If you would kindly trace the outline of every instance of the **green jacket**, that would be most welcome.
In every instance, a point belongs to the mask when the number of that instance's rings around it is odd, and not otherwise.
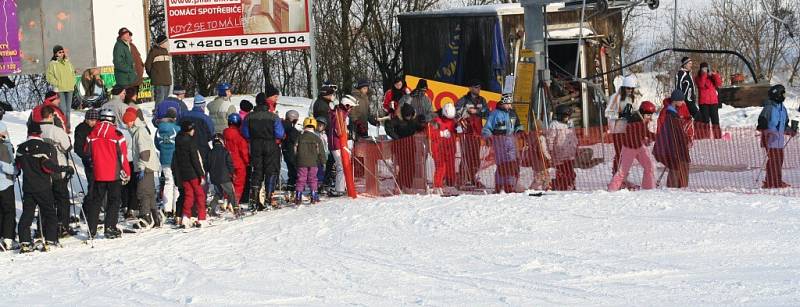
[[[74,71],[74,67],[68,59],[62,60],[53,60],[49,62],[46,74],[46,81],[55,87],[55,92],[73,92],[76,81]]]
[[[320,137],[313,132],[304,130],[297,140],[296,149],[297,167],[315,167],[326,164],[327,159],[325,151],[325,146]]]
[[[137,73],[135,69],[133,57],[131,53],[129,45],[120,39],[118,38],[113,50],[113,55],[114,73],[117,84],[124,87],[134,83],[137,78]]]

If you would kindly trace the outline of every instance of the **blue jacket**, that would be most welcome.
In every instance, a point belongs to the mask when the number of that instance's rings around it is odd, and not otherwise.
[[[204,107],[194,107],[192,110],[182,115],[183,118],[196,118],[200,119],[205,122],[208,129],[207,134],[210,138],[214,133],[213,128],[214,126],[212,121],[209,116],[205,112]]]
[[[762,135],[766,138],[762,144],[771,149],[780,149],[784,148],[785,142],[785,132],[788,127],[789,122],[788,115],[786,108],[783,104],[770,100],[764,102],[762,111],[759,116],[758,121],[758,129],[762,131]]]
[[[156,107],[152,121],[155,126],[158,126],[158,120],[166,117],[167,111],[170,107],[175,108],[177,112],[177,116],[176,119],[180,121],[182,113],[188,112],[188,109],[184,103],[174,96],[166,97],[161,103],[159,103]]]
[[[160,152],[160,162],[162,166],[167,167],[171,166],[175,149],[175,140],[181,129],[175,122],[169,121],[165,121],[158,124],[158,129],[155,135],[155,146]]]
[[[513,109],[508,111],[501,109],[499,107],[490,113],[482,130],[482,134],[485,138],[495,134],[512,135],[515,133],[522,131],[522,127],[519,121],[519,118]]]

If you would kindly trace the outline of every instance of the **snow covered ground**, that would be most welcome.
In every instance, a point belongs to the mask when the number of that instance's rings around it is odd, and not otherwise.
[[[670,191],[638,192],[555,193],[538,198],[517,194],[446,198],[419,196],[329,201],[317,206],[263,213],[242,221],[231,222],[185,234],[164,228],[111,241],[97,241],[94,249],[78,244],[44,254],[14,255],[0,254],[0,269],[6,272],[0,287],[4,305],[72,305],[95,306],[122,305],[301,305],[334,306],[350,305],[513,306],[573,305],[753,305],[788,306],[800,304],[800,208],[795,199],[731,194],[704,194]]]

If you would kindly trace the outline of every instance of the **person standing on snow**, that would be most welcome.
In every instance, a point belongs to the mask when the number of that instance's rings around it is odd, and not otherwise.
[[[683,57],[681,60],[681,66],[675,77],[675,89],[680,91],[684,96],[684,101],[692,117],[697,120],[700,116],[696,102],[696,86],[692,74],[692,70],[693,62],[691,58],[687,57]]]
[[[213,123],[214,134],[221,134],[227,127],[227,117],[231,114],[237,113],[236,107],[231,103],[232,91],[231,85],[227,83],[223,83],[218,85],[217,89],[218,95],[212,102],[207,105],[208,112]]]
[[[351,96],[356,98],[358,105],[352,109],[350,116],[350,120],[356,134],[355,140],[369,138],[368,134],[369,124],[368,120],[370,112],[369,82],[363,79],[358,81],[355,87],[351,92]]]
[[[684,128],[684,120],[679,117],[678,109],[685,104],[683,91],[675,89],[670,96],[671,104],[664,108],[666,112],[662,111],[661,116],[665,118],[657,131],[655,142],[653,149],[653,155],[657,162],[661,162],[669,170],[667,180],[667,187],[674,188],[684,188],[688,186],[689,165],[691,161],[689,153],[689,139]]]
[[[211,119],[205,112],[205,98],[199,94],[194,97],[194,106],[192,110],[184,114],[183,115],[180,121],[182,123],[188,121],[192,122],[195,130],[193,134],[204,165],[207,164],[207,158],[211,149],[209,143],[214,135],[213,131],[214,125]]]
[[[202,186],[205,180],[206,173],[203,166],[201,155],[196,142],[193,138],[197,129],[192,121],[181,121],[181,130],[176,139],[175,157],[180,157],[173,160],[173,168],[175,179],[180,182],[185,193],[182,208],[182,217],[176,220],[176,225],[180,225],[184,228],[195,227],[202,227],[206,219],[206,194]],[[193,207],[197,212],[199,221],[195,223],[192,222],[192,211]]]
[[[141,63],[141,57],[135,57],[133,53],[132,34],[128,29],[123,27],[118,32],[118,37],[113,49],[113,60],[116,85],[123,88],[135,86],[138,87],[137,82],[141,75],[137,72],[137,63]],[[117,116],[121,117],[121,113]]]
[[[227,199],[231,210],[238,215],[239,211],[239,204],[232,181],[233,181],[234,167],[230,153],[226,150],[222,135],[216,134],[212,142],[213,147],[209,157],[208,171],[211,185],[213,183],[216,192],[213,197],[209,211],[212,216],[219,216],[218,209],[218,205],[222,199]]]
[[[482,188],[482,184],[477,180],[477,175],[480,165],[481,133],[483,125],[482,120],[486,118],[489,113],[488,104],[484,97],[480,96],[481,84],[480,80],[473,80],[469,83],[470,87],[468,93],[462,97],[457,101],[455,106],[460,128],[461,151],[464,158],[464,163],[461,163],[459,178],[465,181],[463,184]]]
[[[295,127],[299,118],[299,113],[295,110],[290,110],[286,112],[285,117],[282,121],[283,129],[284,127],[285,136],[281,143],[283,158],[287,168],[288,178],[285,190],[288,191],[294,191],[297,179],[297,161],[295,153],[295,148],[300,132]]]
[[[154,126],[158,126],[158,121],[166,117],[167,113],[170,108],[174,109],[176,111],[176,115],[175,120],[181,120],[181,115],[188,112],[188,109],[186,105],[183,101],[185,98],[186,91],[179,85],[175,85],[172,94],[167,97],[156,106],[153,115],[152,121]]]
[[[86,111],[84,121],[77,126],[74,133],[74,145],[73,147],[75,152],[81,160],[88,184],[91,185],[93,181],[93,166],[91,163],[91,158],[85,147],[87,138],[100,118],[99,115],[99,109],[91,109]],[[90,185],[87,189],[91,191]]]
[[[179,196],[179,190],[176,186],[176,182],[172,165],[174,157],[177,136],[180,131],[180,127],[176,123],[177,112],[173,107],[167,110],[165,117],[161,119],[157,126],[158,127],[155,139],[155,144],[160,153],[159,160],[160,160],[162,173],[165,179],[163,188],[164,210],[167,217],[172,217],[181,214],[176,208],[176,202]]]
[[[172,84],[172,78],[170,62],[171,62],[171,57],[168,50],[169,42],[166,36],[162,34],[157,37],[155,41],[156,43],[149,51],[144,65],[146,72],[151,79],[151,83],[153,87],[153,96],[156,108],[169,94],[170,87]]]
[[[45,248],[58,246],[58,228],[57,215],[52,192],[52,176],[56,173],[64,173],[70,176],[75,171],[70,167],[62,167],[57,164],[56,159],[57,154],[55,148],[40,138],[41,131],[39,123],[35,123],[30,126],[28,140],[19,145],[14,164],[22,171],[22,213],[18,226],[18,231],[20,247],[20,253],[33,252],[33,244],[30,227],[34,218],[36,207],[39,207],[39,218],[42,223]]]
[[[713,138],[717,139],[721,139],[721,130],[719,124],[719,114],[718,110],[720,106],[718,98],[718,88],[722,86],[722,81],[718,72],[710,70],[708,63],[704,62],[700,64],[700,69],[696,77],[698,91],[699,105],[699,117],[696,134],[700,138],[708,138],[709,124],[712,131]]]
[[[69,166],[69,155],[72,149],[72,143],[68,135],[60,128],[53,124],[55,109],[51,106],[46,106],[40,110],[42,121],[40,127],[42,131],[41,138],[46,142],[54,147],[56,156],[55,159],[59,167],[65,167]],[[65,237],[78,234],[77,232],[69,227],[71,202],[70,192],[68,188],[69,181],[71,180],[71,174],[53,173],[52,184],[52,194],[55,200],[57,215],[59,223],[59,237]]]
[[[639,108],[638,113],[632,113],[629,118],[626,127],[625,137],[622,143],[623,146],[621,156],[620,167],[613,177],[608,187],[608,192],[613,192],[618,190],[623,187],[623,183],[629,173],[634,160],[637,160],[643,169],[642,188],[646,190],[655,188],[654,168],[654,164],[647,151],[649,143],[655,139],[655,134],[649,131],[648,126],[651,120],[652,116],[656,111],[656,105],[649,101],[643,101]]]
[[[76,72],[74,67],[67,57],[66,50],[60,45],[53,46],[53,55],[48,65],[46,75],[46,79],[53,87],[53,91],[57,92],[60,99],[60,103],[58,107],[64,115],[65,122],[65,126],[69,127],[70,115],[72,107],[73,93],[75,89],[76,80],[75,76]]]
[[[247,141],[241,133],[240,128],[242,120],[238,113],[228,115],[228,127],[223,132],[223,138],[225,146],[231,156],[233,164],[233,183],[236,199],[241,203],[246,184],[247,174],[247,167],[250,163],[249,145]]]
[[[295,188],[295,204],[298,205],[302,203],[302,195],[307,185],[310,189],[311,193],[311,204],[319,203],[318,184],[318,166],[324,164],[327,159],[325,145],[322,140],[316,133],[317,126],[318,122],[312,117],[308,117],[303,122],[304,129],[298,138],[297,142],[293,150],[295,151],[297,159],[297,184]]]
[[[335,197],[344,195],[346,187],[342,157],[342,150],[350,150],[350,146],[347,141],[347,137],[343,143],[342,136],[348,133],[346,128],[349,114],[353,107],[357,106],[357,100],[353,97],[346,94],[330,113],[330,122],[328,129],[329,149],[334,159],[334,166],[336,174],[335,181],[334,190],[328,194]],[[344,122],[343,127],[338,122]]]
[[[280,169],[280,143],[285,135],[284,128],[279,117],[269,110],[269,105],[276,105],[279,92],[273,85],[268,85],[265,92],[258,94],[256,100],[258,104],[253,112],[249,114],[246,120],[246,131],[245,136],[249,136],[252,172],[250,201],[255,203],[254,208],[260,211],[266,209],[265,204],[261,203],[258,196],[262,183],[266,186],[267,199],[274,208],[278,203],[272,203],[272,196]]]
[[[146,223],[155,227],[161,227],[160,215],[156,206],[155,173],[160,171],[160,161],[158,161],[153,139],[148,131],[145,127],[144,122],[138,119],[134,108],[129,108],[123,116],[123,121],[130,132],[132,137],[131,149],[133,153],[133,161],[135,161],[133,168],[137,178],[136,195],[139,205],[139,217]]]
[[[396,178],[397,182],[403,193],[410,193],[413,186],[413,181],[416,175],[415,162],[417,150],[417,145],[413,137],[417,133],[424,130],[424,127],[417,118],[414,108],[409,104],[403,104],[396,112],[396,113],[389,123],[394,129],[387,131],[392,138],[391,147],[393,159],[397,165],[398,172]],[[335,137],[329,135],[330,143],[335,142]]]
[[[383,108],[390,116],[395,117],[404,102],[406,101],[407,97],[411,92],[407,85],[402,77],[398,76],[394,80],[391,88],[385,93],[384,97]]]
[[[318,97],[315,101],[312,106],[312,110],[311,114],[314,118],[318,118],[323,117],[329,119],[330,112],[332,108],[332,104],[335,96],[335,91],[334,87],[330,86],[323,86],[319,92]]]
[[[6,250],[11,250],[14,246],[14,240],[16,236],[16,214],[14,185],[14,179],[17,174],[14,161],[15,155],[14,148],[9,138],[7,127],[0,120],[0,233],[2,248]],[[5,111],[0,107],[0,119],[2,119],[2,115]]]
[[[110,100],[102,105],[100,109],[107,109],[113,111],[116,119],[118,120],[114,124],[121,129],[124,127],[124,123],[122,123],[122,117],[129,106],[125,102],[127,93],[126,88],[119,86],[115,85],[110,92],[112,96]]]
[[[433,119],[429,127],[430,131],[429,136],[431,140],[431,151],[435,166],[433,187],[436,189],[438,194],[443,194],[443,190],[445,183],[449,186],[456,186],[455,164],[456,144],[456,121],[454,120],[456,113],[454,103],[446,103],[440,111],[440,115]]]
[[[636,100],[635,91],[637,87],[635,79],[631,76],[627,76],[623,78],[623,83],[618,92],[609,97],[609,102],[605,110],[605,116],[607,120],[614,147],[614,157],[612,170],[612,174],[617,173],[622,149],[622,145],[625,135],[627,120],[627,115],[639,109],[640,102]]]
[[[571,123],[572,107],[563,104],[555,107],[552,125],[547,134],[548,147],[552,152],[551,156],[553,164],[556,169],[556,173],[553,182],[553,189],[560,191],[568,191],[576,189],[574,164],[577,153],[578,141],[577,137]]]
[[[488,116],[486,123],[482,129],[482,137],[490,139],[495,156],[495,163],[497,167],[495,174],[495,193],[499,193],[503,191],[507,193],[511,193],[515,192],[520,170],[518,161],[517,160],[516,135],[522,131],[522,127],[520,123],[519,118],[511,104],[512,98],[509,94],[505,94],[495,109]]]
[[[122,232],[116,227],[119,217],[119,212],[121,201],[121,186],[127,184],[130,179],[131,172],[127,156],[128,148],[125,138],[120,130],[115,126],[116,119],[114,111],[104,108],[100,113],[100,121],[94,128],[87,139],[86,149],[94,166],[94,181],[92,185],[91,198],[86,209],[90,236],[95,237],[97,229],[97,223],[102,203],[106,200],[107,208],[105,212],[105,226],[104,235],[106,239],[118,238]]]
[[[41,112],[42,108],[49,106],[53,107],[54,111],[55,111],[54,115],[53,124],[60,128],[64,129],[67,134],[69,134],[71,130],[67,123],[66,117],[59,107],[60,101],[59,95],[56,92],[50,91],[45,94],[45,98],[42,104],[40,104],[33,108],[30,114],[26,124],[28,126],[28,130],[33,123],[40,124],[42,120],[41,116]]]
[[[787,188],[791,186],[782,180],[782,167],[784,160],[785,135],[789,135],[793,137],[798,133],[789,124],[789,120],[787,110],[784,105],[786,89],[783,85],[778,84],[771,87],[768,92],[768,99],[764,102],[762,110],[758,118],[758,124],[757,128],[761,133],[761,145],[766,151],[767,158],[766,169],[766,177],[763,183],[762,188],[766,189]]]
[[[332,168],[333,160],[332,154],[329,151],[329,145],[327,133],[328,119],[327,117],[319,117],[321,118],[316,118],[317,124],[315,131],[322,141],[324,145],[325,155],[327,158],[324,162],[318,165],[317,177],[318,185],[318,192],[322,191],[327,177],[328,178],[332,175],[328,173],[330,173]]]

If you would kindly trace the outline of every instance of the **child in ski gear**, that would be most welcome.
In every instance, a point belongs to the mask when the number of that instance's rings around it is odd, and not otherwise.
[[[416,175],[415,162],[415,157],[417,153],[417,145],[414,135],[424,129],[424,127],[417,118],[414,108],[408,104],[403,104],[400,108],[400,114],[390,120],[390,124],[394,127],[391,132],[386,131],[393,139],[391,146],[393,156],[398,168],[397,178],[397,182],[401,189],[411,189]]]
[[[14,185],[14,179],[17,174],[14,164],[15,155],[13,146],[9,140],[8,133],[6,126],[0,122],[0,236],[3,239],[0,242],[5,250],[12,249],[14,240],[16,236],[16,215]],[[0,114],[5,112],[0,108]]]
[[[778,84],[770,88],[768,92],[768,99],[764,103],[763,108],[759,116],[757,129],[761,132],[761,145],[766,151],[767,156],[766,171],[766,176],[762,188],[768,189],[781,188],[787,188],[791,186],[782,180],[782,167],[784,159],[785,135],[795,136],[797,132],[789,126],[789,122],[787,110],[783,103],[785,99],[785,86]]]
[[[28,252],[32,251],[31,225],[36,207],[39,207],[40,214],[39,218],[43,227],[43,233],[45,240],[45,246],[55,246],[58,241],[58,224],[54,198],[52,192],[53,173],[62,173],[71,174],[75,172],[70,166],[58,166],[56,159],[56,151],[54,147],[42,140],[40,136],[42,132],[39,123],[32,123],[29,127],[29,135],[28,140],[19,145],[15,160],[18,169],[22,170],[23,184],[23,197],[22,201],[23,211],[19,221],[18,228],[20,247],[20,252]]]
[[[614,147],[614,157],[612,170],[612,174],[617,173],[622,149],[622,143],[625,136],[626,126],[628,120],[626,114],[628,114],[633,110],[638,110],[639,104],[635,97],[636,81],[633,76],[628,76],[623,78],[623,83],[618,92],[609,97],[609,102],[605,111],[605,116],[607,120]]]
[[[107,239],[119,238],[121,231],[116,228],[121,201],[121,187],[130,180],[131,171],[127,156],[128,147],[124,136],[115,126],[116,119],[114,111],[104,108],[100,113],[100,121],[94,128],[87,139],[86,149],[94,166],[94,181],[92,185],[91,200],[86,208],[90,236],[95,236],[101,205],[105,199],[107,204],[104,221],[105,227],[104,234]]]
[[[671,96],[671,104],[665,107],[666,112],[662,112],[661,117],[665,117],[663,124],[657,131],[653,153],[656,160],[664,165],[669,170],[667,180],[667,187],[674,188],[683,188],[688,186],[688,175],[690,159],[689,150],[688,138],[684,129],[684,120],[679,117],[678,108],[685,104],[683,92],[679,90],[674,90]]]
[[[238,113],[241,119],[244,120],[244,119],[253,109],[253,103],[248,100],[242,100],[240,103],[240,109]]]
[[[623,183],[629,172],[634,160],[637,160],[643,169],[642,188],[647,190],[655,188],[654,165],[647,151],[647,147],[650,142],[655,139],[655,134],[649,131],[648,125],[652,118],[652,114],[656,112],[656,105],[649,101],[645,101],[641,103],[638,113],[633,113],[629,118],[626,128],[625,137],[622,143],[623,144],[620,167],[613,177],[608,187],[608,192],[613,192],[618,190],[622,187]]]
[[[571,126],[570,119],[572,112],[572,107],[563,104],[556,107],[554,114],[554,120],[547,136],[548,146],[552,151],[551,155],[553,164],[556,169],[555,178],[553,184],[553,188],[560,191],[575,190],[575,183],[576,175],[574,169],[574,164],[577,153],[578,141],[576,134]]]
[[[197,94],[194,99],[194,108],[190,111],[182,115],[180,122],[190,121],[193,122],[195,128],[194,137],[197,147],[201,155],[201,160],[203,163],[207,163],[207,158],[210,151],[209,142],[211,141],[214,134],[214,125],[211,119],[205,112],[205,98]]]
[[[329,173],[332,167],[328,167],[328,164],[333,162],[332,154],[328,151],[329,147],[327,133],[326,134],[328,123],[328,117],[316,117],[317,127],[315,132],[320,138],[324,145],[323,149],[327,158],[324,162],[318,165],[318,169],[317,176],[319,186],[318,191],[322,190],[322,187],[325,183],[325,179],[331,175]]]
[[[69,137],[63,129],[54,125],[53,123],[55,111],[52,106],[45,106],[40,110],[41,114],[41,118],[40,127],[42,131],[41,137],[44,141],[53,146],[56,151],[56,157],[57,164],[61,167],[69,166],[69,162],[68,158],[72,147],[71,141]],[[77,234],[77,232],[69,227],[70,217],[71,198],[68,186],[71,177],[60,173],[53,173],[52,191],[55,202],[59,224],[59,237],[64,237]]]
[[[713,138],[717,139],[721,139],[721,130],[719,124],[719,102],[717,89],[722,86],[722,80],[718,72],[711,70],[708,63],[702,62],[696,78],[698,91],[699,109],[699,122],[697,126],[697,130],[698,138],[708,138],[708,130],[710,125]]]
[[[200,226],[206,219],[206,194],[202,187],[204,180],[206,174],[202,163],[201,154],[194,139],[196,128],[193,121],[183,121],[181,124],[181,130],[176,139],[175,157],[181,157],[173,160],[173,173],[177,181],[181,182],[185,194],[182,209],[182,214],[181,223],[175,222],[184,227],[191,227],[192,208],[196,208],[198,215],[199,222],[193,226]]]
[[[238,209],[239,204],[233,184],[233,175],[235,170],[233,161],[230,153],[226,150],[222,135],[219,134],[214,137],[212,150],[209,156],[209,162],[208,169],[210,177],[210,181],[215,187],[216,192],[213,197],[209,211],[212,216],[218,216],[217,210],[217,206],[220,200],[227,199],[232,209]]]
[[[467,94],[465,95],[456,102],[456,110],[459,126],[457,129],[461,135],[459,138],[461,145],[461,151],[464,163],[460,164],[459,177],[466,182],[462,184],[480,187],[483,185],[477,180],[477,174],[480,167],[480,153],[482,140],[481,136],[483,124],[482,120],[487,117],[489,113],[488,104],[484,97],[480,96],[481,84],[480,80],[474,80],[470,82],[470,88]]]
[[[536,120],[534,128],[528,135],[525,143],[521,152],[521,165],[525,167],[532,167],[534,177],[529,188],[537,190],[547,190],[551,188],[551,179],[549,171],[549,167],[551,159],[550,153],[547,146],[547,140],[540,120]]]
[[[297,165],[295,153],[295,146],[300,133],[295,127],[299,118],[299,113],[295,110],[288,110],[285,115],[285,119],[282,120],[282,124],[285,132],[285,136],[281,143],[282,152],[284,163],[286,164],[288,175],[286,186],[286,191],[293,191],[297,180]]]
[[[213,130],[214,134],[221,134],[227,127],[227,117],[231,114],[237,113],[236,108],[231,102],[232,92],[232,86],[227,83],[222,83],[217,86],[218,96],[211,102],[207,106],[208,111],[213,124]]]
[[[176,123],[177,111],[173,108],[169,108],[166,113],[164,118],[159,121],[155,139],[155,144],[160,153],[159,160],[164,178],[163,196],[164,202],[164,210],[168,216],[173,216],[176,208],[176,201],[179,196],[178,188],[176,186],[176,182],[173,174],[172,163],[174,157],[175,147],[175,143],[177,135],[180,131],[180,127]]]
[[[250,161],[249,145],[246,140],[242,135],[240,131],[240,126],[242,122],[242,117],[238,114],[230,114],[228,117],[228,127],[223,132],[223,136],[224,144],[232,159],[234,168],[233,173],[233,184],[235,192],[235,197],[237,201],[242,202],[243,192],[246,184],[247,174],[247,167]]]
[[[260,201],[258,195],[263,182],[267,192],[267,201],[270,201],[270,205],[277,206],[277,203],[271,203],[272,196],[280,169],[280,158],[281,150],[279,145],[285,134],[280,118],[273,112],[269,111],[270,105],[276,104],[279,94],[278,90],[272,86],[268,86],[266,92],[258,94],[256,100],[257,105],[254,112],[250,113],[245,120],[243,134],[250,139],[250,148],[252,173],[250,197],[251,203],[256,203],[253,207],[263,211],[266,207]]]
[[[511,193],[515,191],[517,182],[519,175],[519,164],[517,160],[516,134],[523,130],[518,117],[511,104],[512,98],[509,94],[505,94],[495,109],[490,113],[482,130],[482,136],[490,139],[495,157],[495,161],[497,168],[495,174],[495,193],[503,191],[507,193]]]
[[[140,208],[140,216],[147,224],[156,227],[160,227],[161,223],[160,218],[161,216],[156,205],[155,174],[160,171],[160,162],[157,157],[153,139],[145,126],[144,120],[137,119],[135,108],[129,108],[124,115],[123,120],[132,136],[132,141],[131,148],[133,153],[134,169],[137,179],[136,193]]]
[[[440,115],[434,119],[429,127],[429,134],[431,141],[431,150],[435,165],[434,180],[434,187],[441,195],[445,182],[450,186],[454,186],[456,183],[455,165],[456,143],[456,123],[454,119],[456,114],[455,107],[452,103],[447,103],[441,108]]]
[[[295,204],[301,204],[303,192],[308,185],[311,192],[311,203],[317,203],[319,200],[317,175],[319,166],[325,163],[327,159],[325,145],[320,137],[316,133],[318,122],[312,117],[307,117],[303,123],[304,129],[298,138],[295,149],[297,160],[297,180],[295,200]]]
[[[346,128],[350,110],[357,105],[356,98],[346,94],[330,113],[330,121],[328,128],[328,134],[329,148],[334,158],[334,163],[336,175],[335,186],[335,190],[331,192],[331,196],[340,196],[345,194],[345,177],[341,150],[348,150],[349,145],[342,141],[341,135],[349,133]],[[339,123],[340,121],[344,122],[343,128]]]

